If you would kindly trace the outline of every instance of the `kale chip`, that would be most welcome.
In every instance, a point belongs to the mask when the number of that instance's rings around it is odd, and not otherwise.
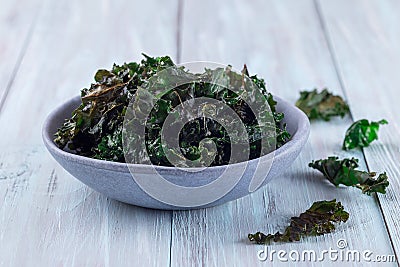
[[[347,103],[340,96],[334,95],[324,88],[319,94],[315,88],[313,91],[304,91],[300,92],[300,98],[297,100],[296,105],[298,107],[307,115],[310,120],[317,119],[322,119],[326,121],[330,121],[331,117],[338,116],[344,117],[349,111],[349,107]]]
[[[367,147],[373,141],[378,139],[378,133],[380,125],[388,124],[388,122],[384,119],[377,122],[371,121],[370,123],[367,119],[363,119],[355,122],[350,126],[346,132],[345,137],[343,144],[343,150],[349,150],[353,149],[357,147]]]
[[[339,160],[338,157],[329,157],[325,159],[314,161],[309,164],[309,167],[319,170],[330,182],[336,186],[343,185],[356,187],[362,190],[362,192],[369,195],[374,192],[380,193],[384,194],[389,184],[387,175],[384,173],[380,174],[377,178],[375,178],[376,174],[375,172],[368,172],[357,170],[356,169],[358,166],[358,159],[352,158],[350,159],[346,158],[342,160]]]
[[[166,166],[173,166],[167,156],[174,156],[176,151],[165,149],[160,137],[164,121],[169,114],[174,113],[174,109],[184,102],[195,98],[204,97],[215,99],[228,105],[239,117],[246,130],[248,138],[247,142],[250,148],[249,159],[253,159],[263,155],[260,148],[261,138],[274,138],[274,149],[281,146],[291,138],[282,122],[284,114],[276,111],[276,102],[266,88],[264,80],[255,76],[249,76],[246,65],[241,73],[231,72],[231,67],[211,69],[205,69],[203,73],[194,74],[180,66],[176,66],[168,56],[154,58],[144,55],[144,59],[139,63],[133,62],[120,65],[114,64],[111,70],[98,70],[94,77],[95,83],[81,91],[81,104],[57,131],[54,141],[60,148],[73,153],[93,158],[121,162],[125,162],[123,142],[124,119],[129,105],[133,99],[150,88],[158,88],[161,92],[156,95],[156,100],[143,98],[144,104],[152,105],[152,110],[145,122],[145,135],[131,135],[132,142],[143,142],[152,164]],[[190,160],[201,160],[205,154],[214,156],[211,166],[224,165],[229,163],[231,143],[231,138],[225,128],[216,121],[205,117],[192,120],[183,127],[179,135],[179,148],[184,157]],[[270,114],[264,115],[272,117],[272,125],[268,125],[270,131],[262,131],[262,126],[242,96],[250,93],[243,90],[238,94],[228,88],[242,88],[245,79],[249,79],[258,87],[262,97],[254,100],[268,103],[270,107]],[[177,81],[191,80],[195,76],[196,82],[179,83],[173,88],[166,88],[165,84]],[[222,86],[209,83],[215,79],[225,82]],[[134,151],[139,159],[143,151]],[[211,140],[216,146],[216,151],[212,149]],[[173,76],[165,77],[165,70]],[[266,133],[270,135],[261,136]]]
[[[333,222],[346,222],[350,216],[344,209],[341,202],[336,202],[336,199],[329,201],[322,201],[314,202],[309,209],[298,217],[292,217],[289,225],[283,233],[278,232],[274,234],[265,234],[261,232],[256,232],[258,233],[248,235],[249,240],[258,244],[270,244],[272,241],[277,242],[288,242],[299,241],[302,236],[315,236],[322,235],[333,232],[335,229]]]

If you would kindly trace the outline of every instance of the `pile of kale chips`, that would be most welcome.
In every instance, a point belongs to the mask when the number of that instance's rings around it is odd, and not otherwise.
[[[124,64],[120,66],[115,64],[111,70],[98,70],[94,77],[95,83],[81,91],[81,104],[73,113],[71,118],[67,120],[57,131],[54,141],[60,148],[79,155],[93,158],[119,162],[125,162],[122,137],[124,117],[129,104],[139,88],[146,88],[151,78],[158,73],[168,68],[176,68],[180,74],[189,76],[194,75],[182,67],[176,66],[168,56],[154,58],[144,55],[144,59],[139,63],[133,62]],[[261,156],[260,148],[261,140],[260,131],[254,114],[247,103],[237,94],[228,89],[219,87],[217,91],[214,84],[199,81],[180,85],[164,94],[154,106],[147,120],[145,135],[145,145],[152,164],[167,166],[171,166],[162,147],[160,135],[164,120],[171,111],[178,105],[192,98],[203,97],[213,98],[226,104],[236,112],[242,121],[248,134],[250,153],[249,158],[253,159]],[[216,144],[217,152],[211,166],[225,165],[229,163],[231,145],[229,136],[225,128],[217,122],[208,118],[191,120],[184,126],[179,135],[179,144],[183,155],[190,160],[195,160],[200,157],[203,149],[199,144],[202,139],[209,138]],[[249,76],[245,65],[241,74],[233,72],[229,66],[223,70],[229,86],[241,86],[245,75],[261,90],[264,100],[269,104],[274,123],[274,132],[273,136],[276,140],[276,147],[280,147],[291,138],[282,122],[284,114],[275,111],[276,102],[266,88],[264,80],[254,76]],[[205,78],[220,73],[222,69],[205,69],[204,73],[198,75]]]

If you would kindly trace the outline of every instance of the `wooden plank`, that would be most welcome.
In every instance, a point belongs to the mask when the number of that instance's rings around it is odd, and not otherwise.
[[[42,0],[32,0],[13,1],[7,0],[1,2],[0,17],[0,86],[0,110],[8,92],[17,71],[28,42],[30,38],[30,33],[33,27],[35,18],[42,2]]]
[[[386,195],[379,195],[379,199],[392,242],[398,258],[400,257],[400,227],[399,223],[400,213],[398,207],[400,203],[400,185],[399,181],[400,173],[399,163],[400,157],[400,125],[398,118],[400,107],[398,103],[400,78],[399,74],[400,60],[400,16],[400,1],[357,1],[336,1],[332,3],[328,1],[319,1],[321,11],[326,21],[327,30],[331,40],[338,66],[338,70],[343,81],[354,118],[356,120],[365,118],[371,120],[379,120],[386,117],[390,124],[381,128],[379,136],[380,140],[364,150],[368,165],[371,170],[379,172],[386,171],[391,181]],[[335,14],[342,14],[338,18]]]
[[[309,161],[331,155],[363,157],[361,152],[344,153],[340,150],[343,132],[351,122],[351,118],[347,116],[344,120],[336,119],[330,123],[316,122],[312,124],[311,135],[308,143],[292,167],[279,177],[261,190],[249,196],[221,206],[204,210],[173,212],[171,266],[262,266],[267,263],[257,260],[257,251],[263,247],[249,244],[246,234],[260,230],[271,233],[282,230],[291,216],[297,215],[309,207],[313,201],[336,198],[342,202],[351,215],[347,223],[339,226],[335,233],[320,237],[308,238],[299,243],[274,245],[271,249],[284,249],[288,252],[293,249],[300,251],[313,249],[320,252],[325,249],[337,249],[336,242],[343,237],[348,243],[348,249],[372,250],[375,254],[394,254],[376,198],[363,195],[356,189],[348,188],[335,188],[323,179],[319,174],[307,167]],[[258,73],[267,80],[272,92],[292,102],[296,100],[300,90],[327,86],[336,93],[343,94],[315,8],[313,1],[252,1],[250,5],[237,1],[213,1],[184,1],[182,32],[182,61],[206,60],[231,64],[239,70],[245,62],[251,73]],[[295,262],[296,266],[321,265],[313,262]],[[348,262],[339,262],[345,266],[355,266],[360,263]],[[331,266],[337,263],[325,259],[324,266]],[[281,264],[277,258],[267,264],[277,265]],[[361,160],[361,168],[367,168]]]
[[[110,68],[113,62],[121,63],[141,59],[141,51],[153,55],[176,55],[176,25],[177,1],[102,1],[49,1],[45,3],[40,14],[25,56],[0,116],[1,129],[0,182],[0,264],[7,266],[62,266],[67,265],[84,266],[119,266],[123,265],[144,266],[164,265],[169,262],[171,230],[171,213],[130,206],[110,200],[81,184],[64,171],[43,148],[40,131],[44,118],[53,108],[69,98],[78,94],[81,88],[89,85],[97,68]]]

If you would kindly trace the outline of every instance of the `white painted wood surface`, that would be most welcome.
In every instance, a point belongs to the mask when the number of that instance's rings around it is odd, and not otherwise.
[[[259,230],[266,232],[275,232],[282,229],[290,217],[303,211],[314,201],[337,198],[346,206],[352,215],[349,221],[340,227],[335,234],[317,238],[310,238],[301,243],[274,246],[275,249],[298,250],[314,249],[318,251],[336,247],[335,242],[341,238],[347,239],[349,249],[371,249],[377,254],[393,254],[388,235],[376,199],[358,193],[357,190],[344,188],[337,189],[324,181],[319,174],[306,167],[310,161],[334,154],[341,156],[355,156],[362,159],[361,152],[347,153],[341,152],[341,144],[344,132],[352,121],[348,116],[344,120],[338,119],[330,123],[320,122],[313,123],[309,142],[292,168],[261,191],[232,203],[204,211],[174,212],[173,221],[172,266],[187,265],[195,259],[196,265],[250,266],[267,264],[257,260],[256,253],[260,247],[249,245],[245,238],[247,233]],[[300,89],[326,86],[340,94],[344,94],[337,77],[325,37],[313,1],[259,1],[246,5],[239,1],[186,1],[183,10],[182,61],[205,60],[228,63],[239,69],[246,63],[251,73],[257,73],[266,78],[272,92],[292,102],[298,98]],[[313,263],[305,262],[296,265],[309,266]],[[198,223],[207,231],[199,231]],[[327,261],[323,265],[335,265],[335,263]],[[344,263],[343,265],[358,265],[353,263]],[[204,20],[205,13],[209,19]],[[273,264],[280,265],[276,260]],[[188,255],[184,259],[181,255]]]
[[[400,253],[400,213],[399,209],[400,201],[399,193],[400,189],[399,179],[400,175],[400,125],[399,121],[400,107],[399,101],[400,69],[400,1],[356,1],[338,1],[334,3],[327,1],[320,1],[321,11],[326,22],[328,33],[332,41],[335,56],[337,60],[339,73],[344,84],[353,115],[356,120],[366,118],[372,120],[379,120],[384,117],[389,121],[389,125],[382,127],[380,131],[380,140],[364,150],[369,169],[380,172],[387,171],[391,184],[386,195],[379,195],[379,199],[392,242],[397,255]],[[340,18],[335,14],[341,14]]]
[[[41,137],[41,127],[45,117],[56,105],[79,93],[80,89],[90,84],[95,71],[100,67],[111,67],[113,62],[142,59],[140,53],[176,55],[177,1],[144,3],[140,1],[55,1],[47,0],[42,7],[32,32],[32,36],[0,116],[1,129],[0,216],[0,266],[144,266],[165,265],[169,263],[171,231],[171,213],[140,208],[110,200],[86,187],[64,171],[43,148]],[[157,16],[147,16],[155,11]]]
[[[11,1],[0,1],[0,73],[0,111],[3,102],[17,72],[23,56],[26,50],[26,46],[29,42],[31,37],[31,31],[36,19],[37,13],[42,2],[42,0],[33,0]]]
[[[272,263],[257,260],[257,252],[263,246],[251,245],[246,234],[257,231],[274,232],[283,229],[291,216],[297,215],[318,200],[338,198],[351,214],[350,220],[331,235],[305,239],[300,243],[276,245],[273,249],[322,251],[330,248],[337,249],[336,242],[343,237],[347,241],[349,249],[370,250],[376,255],[399,253],[398,192],[399,127],[395,120],[398,109],[396,102],[397,93],[400,25],[398,16],[399,4],[394,1],[356,2],[341,1],[316,3],[312,1],[212,1],[50,1],[26,1],[24,6],[10,0],[3,0],[0,15],[0,44],[6,44],[7,50],[0,49],[0,99],[9,83],[10,89],[0,114],[0,237],[0,265],[5,266],[157,266],[264,266]],[[335,154],[341,156],[355,156],[361,159],[361,168],[367,168],[361,151],[346,153],[340,150],[344,132],[351,122],[351,118],[337,119],[331,123],[313,122],[309,142],[292,167],[270,184],[250,196],[214,208],[177,212],[156,211],[127,205],[110,200],[86,187],[62,170],[43,148],[39,130],[46,114],[60,102],[77,94],[81,88],[89,84],[96,69],[110,67],[112,63],[140,59],[140,52],[156,55],[168,54],[181,61],[206,60],[233,65],[239,70],[245,62],[251,73],[257,73],[266,79],[272,92],[292,102],[296,100],[300,90],[326,86],[335,92],[348,97],[354,118],[388,119],[391,125],[382,128],[380,141],[364,151],[370,170],[387,171],[392,179],[388,195],[377,198],[360,194],[356,189],[336,188],[324,181],[318,173],[307,167],[309,161]],[[304,262],[291,264],[297,266],[330,266],[336,263],[327,260],[322,263]],[[8,25],[6,20],[14,14],[26,14],[23,20]],[[10,45],[20,35],[25,36],[26,44]],[[341,266],[361,264],[340,262]],[[5,62],[18,71],[10,71]],[[282,265],[276,258],[272,265]],[[380,110],[372,104],[378,100]]]

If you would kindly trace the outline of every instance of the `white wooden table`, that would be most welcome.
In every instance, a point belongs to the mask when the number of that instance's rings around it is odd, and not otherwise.
[[[319,237],[311,237],[296,243],[274,245],[268,249],[291,251],[338,249],[337,240],[346,239],[348,249],[361,251],[370,250],[376,255],[400,255],[399,163],[400,157],[399,91],[400,81],[400,1],[396,0],[291,0],[214,1],[176,0],[165,1],[77,0],[0,0],[0,148],[0,266],[255,266],[278,265],[330,266],[335,264],[357,266],[378,263],[333,261],[328,259],[321,262],[281,262],[276,256],[273,261],[260,261],[256,253],[265,247],[248,243],[247,234],[255,231],[274,232],[283,229],[291,217],[303,212],[313,201],[337,198],[352,215],[347,223],[339,225],[335,233]],[[131,206],[111,200],[85,186],[63,170],[44,149],[40,134],[44,117],[59,103],[78,94],[80,89],[89,85],[96,69],[111,67],[112,63],[139,60],[141,51],[151,55],[171,55],[176,62],[207,60],[232,65],[239,69],[245,62],[252,73],[257,73],[266,79],[272,92],[292,102],[297,99],[300,90],[327,87],[346,98],[351,107],[351,116],[330,122],[313,122],[309,142],[291,168],[270,184],[250,196],[213,208],[189,211],[160,211]],[[354,156],[361,160],[361,168],[379,172],[386,171],[391,181],[386,195],[367,196],[352,188],[335,188],[306,166],[309,162],[329,155]],[[378,120],[386,117],[390,124],[381,128],[380,140],[362,151],[347,153],[340,150],[344,132],[352,121],[363,118]],[[397,266],[396,261],[384,265]]]

